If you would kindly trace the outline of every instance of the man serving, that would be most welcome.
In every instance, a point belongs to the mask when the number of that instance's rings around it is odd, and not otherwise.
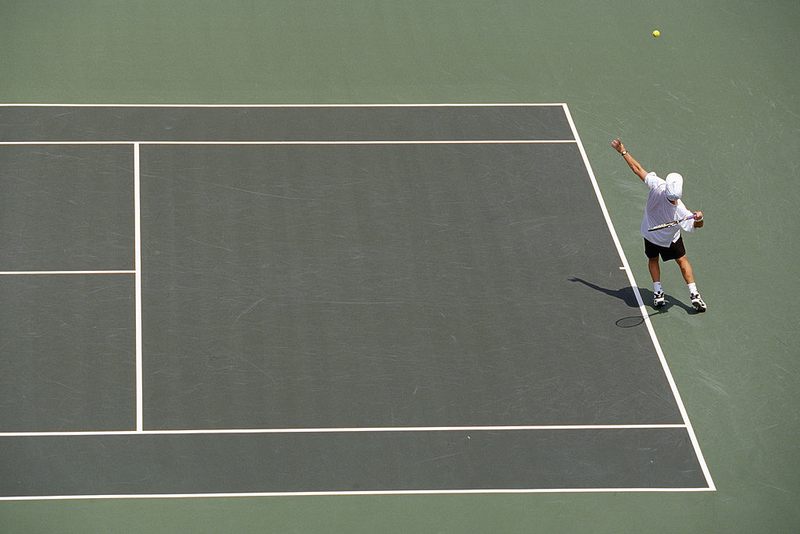
[[[683,185],[683,179],[680,174],[672,173],[667,175],[666,180],[658,177],[655,172],[647,172],[627,151],[618,137],[612,143],[612,147],[621,154],[631,169],[649,187],[649,194],[642,222],[641,231],[644,238],[645,252],[648,259],[648,268],[652,278],[654,287],[654,307],[659,308],[665,304],[665,296],[661,285],[659,255],[664,262],[674,259],[680,268],[689,290],[691,303],[700,312],[704,312],[707,308],[697,289],[691,265],[688,260],[681,235],[681,229],[692,232],[704,225],[702,211],[690,212],[681,201]],[[678,224],[657,230],[649,231],[652,227],[679,220]]]

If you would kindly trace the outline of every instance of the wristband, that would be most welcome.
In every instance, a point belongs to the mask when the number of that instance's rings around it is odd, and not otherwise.
[[[627,150],[623,150],[625,151],[621,152],[621,154],[623,157],[628,153]]]

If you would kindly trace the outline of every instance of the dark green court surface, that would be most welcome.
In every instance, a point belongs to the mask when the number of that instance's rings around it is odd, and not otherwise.
[[[391,492],[679,490],[714,489],[694,435],[615,242],[565,105],[498,106],[114,107],[15,106],[0,108],[0,166],[4,188],[0,296],[4,300],[0,403],[0,494],[6,497],[109,496]]]
[[[101,145],[37,145],[0,146],[1,171],[0,196],[3,200],[3,223],[0,228],[0,270],[99,270],[134,269],[134,240],[133,163],[130,147]]]

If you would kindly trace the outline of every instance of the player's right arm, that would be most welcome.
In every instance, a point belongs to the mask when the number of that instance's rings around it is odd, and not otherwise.
[[[643,181],[644,181],[648,173],[627,151],[618,137],[612,143],[612,147],[621,154],[633,172]]]

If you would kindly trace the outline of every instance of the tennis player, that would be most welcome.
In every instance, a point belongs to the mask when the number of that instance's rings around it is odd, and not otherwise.
[[[687,258],[680,230],[693,232],[704,224],[702,211],[690,212],[681,201],[684,178],[679,174],[670,172],[665,179],[659,178],[655,172],[647,172],[627,151],[618,137],[612,143],[612,147],[621,154],[631,169],[649,187],[649,194],[641,226],[641,232],[644,238],[645,253],[648,258],[648,267],[654,284],[654,307],[659,308],[665,304],[665,296],[661,285],[659,255],[664,262],[674,259],[680,268],[689,290],[691,303],[700,312],[704,312],[707,308],[696,287],[692,268]],[[681,220],[679,224],[653,231],[647,231],[655,226]],[[693,219],[683,220],[692,215]]]

